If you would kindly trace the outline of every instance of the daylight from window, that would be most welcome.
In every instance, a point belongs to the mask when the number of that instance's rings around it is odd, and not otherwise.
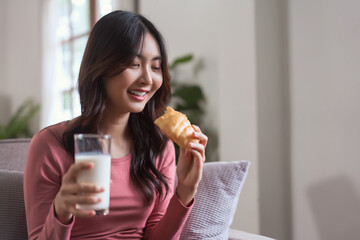
[[[58,10],[56,22],[56,50],[54,52],[56,60],[55,79],[51,79],[52,82],[51,87],[56,89],[52,97],[51,106],[53,116],[50,116],[48,124],[71,119],[79,115],[81,111],[80,107],[79,96],[77,89],[77,83],[79,70],[83,54],[91,28],[97,19],[112,11],[112,1],[108,0],[94,1],[92,5],[90,0],[60,0],[56,9]]]

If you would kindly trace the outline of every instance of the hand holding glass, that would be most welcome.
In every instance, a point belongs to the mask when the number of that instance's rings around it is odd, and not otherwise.
[[[104,188],[103,192],[96,194],[96,196],[101,198],[101,202],[94,204],[79,204],[78,208],[86,210],[95,210],[96,215],[105,215],[109,213],[110,190],[111,157],[110,151],[111,147],[111,135],[87,134],[74,134],[75,150],[75,163],[84,162],[90,162],[94,165],[92,169],[82,171],[78,174],[77,179],[77,183],[87,183],[96,185]]]

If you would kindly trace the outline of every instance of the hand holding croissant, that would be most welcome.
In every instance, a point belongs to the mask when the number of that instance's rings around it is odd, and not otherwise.
[[[192,135],[195,131],[186,116],[180,112],[176,111],[170,107],[167,107],[166,113],[157,119],[153,122],[160,128],[162,132],[178,145],[182,148],[186,148],[188,142],[200,142]]]
[[[183,203],[184,205],[188,205],[192,200],[197,190],[202,174],[203,164],[205,160],[205,149],[208,139],[206,135],[201,132],[200,128],[194,125],[191,125],[186,115],[174,110],[170,107],[167,107],[167,110],[164,115],[155,120],[155,124],[160,128],[163,133],[180,146],[180,153],[177,166],[178,185],[176,191],[179,198]]]

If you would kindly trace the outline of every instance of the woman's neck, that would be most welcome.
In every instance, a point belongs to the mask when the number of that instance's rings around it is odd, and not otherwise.
[[[106,134],[110,134],[113,136],[121,137],[126,135],[126,133],[128,130],[128,126],[129,114],[120,116],[116,118],[112,118],[104,114],[100,124],[100,129],[101,133]]]
[[[130,113],[115,116],[112,112],[105,111],[99,127],[102,134],[110,134],[112,138],[111,154],[113,158],[120,158],[128,154],[131,150],[131,136],[129,127],[128,123],[130,115]]]

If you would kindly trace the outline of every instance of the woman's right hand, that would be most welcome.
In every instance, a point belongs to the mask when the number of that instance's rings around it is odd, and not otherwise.
[[[81,218],[86,218],[90,217],[95,216],[95,210],[81,210],[77,208],[77,204],[90,204],[99,203],[101,200],[93,194],[103,192],[104,188],[91,184],[77,183],[76,179],[79,172],[85,170],[93,168],[93,163],[81,162],[79,163],[72,164],[67,173],[63,176],[62,183],[61,187],[55,198],[54,204],[55,210],[55,214],[59,221],[64,224],[68,224],[72,221],[72,217],[75,216]]]

